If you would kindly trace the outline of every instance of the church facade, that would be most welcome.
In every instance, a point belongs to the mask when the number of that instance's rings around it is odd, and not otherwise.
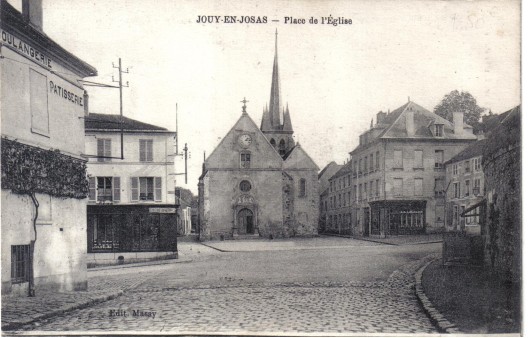
[[[198,186],[199,190],[200,240],[234,238],[245,235],[270,238],[317,235],[319,205],[318,186],[318,167],[298,143],[294,144],[292,126],[288,106],[281,108],[277,50],[277,37],[276,40],[269,107],[264,109],[260,129],[246,112],[245,99],[242,114],[235,124],[205,161]]]

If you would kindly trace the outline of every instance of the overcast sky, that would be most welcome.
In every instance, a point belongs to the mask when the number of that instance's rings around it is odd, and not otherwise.
[[[269,101],[275,32],[277,28],[282,101],[289,104],[296,139],[321,168],[332,160],[342,164],[358,143],[358,135],[368,128],[371,120],[379,110],[393,110],[411,99],[430,111],[449,92],[455,89],[469,91],[481,105],[498,114],[520,104],[519,1],[287,1],[265,2],[240,1],[98,0],[43,0],[45,33],[64,47],[98,69],[99,76],[87,80],[110,83],[120,56],[123,66],[130,66],[130,73],[124,76],[131,86],[124,90],[124,115],[129,117],[175,130],[175,104],[179,104],[179,135],[180,149],[187,142],[191,150],[188,187],[196,194],[204,151],[209,154],[240,116],[243,96],[249,100],[247,111],[259,126],[264,105]],[[100,89],[89,87],[91,113],[119,114],[119,98],[117,89]],[[267,16],[268,22],[264,24],[195,23],[199,15]],[[353,20],[348,25],[309,24],[309,17],[319,18],[331,16]],[[305,19],[305,24],[284,24],[285,17]],[[185,163],[179,158],[175,169],[182,173]],[[178,176],[178,185],[184,186],[184,176]],[[21,1],[8,0],[19,9]]]

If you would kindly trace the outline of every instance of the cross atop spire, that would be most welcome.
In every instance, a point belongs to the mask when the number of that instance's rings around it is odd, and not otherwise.
[[[241,101],[239,101],[243,103],[242,110],[243,113],[247,113],[246,110],[246,103],[250,101],[246,100],[245,96],[244,99]]]

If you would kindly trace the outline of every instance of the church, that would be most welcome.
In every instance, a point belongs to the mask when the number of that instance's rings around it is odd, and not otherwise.
[[[318,193],[318,167],[301,146],[293,140],[293,130],[288,107],[281,106],[276,33],[275,50],[269,107],[264,108],[260,129],[246,112],[246,99],[243,100],[242,114],[234,125],[204,162],[203,171],[198,184],[199,194],[200,240],[260,237],[267,238],[274,238],[317,235],[319,198]]]

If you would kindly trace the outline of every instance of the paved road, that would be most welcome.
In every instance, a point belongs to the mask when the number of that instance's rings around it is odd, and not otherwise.
[[[107,271],[100,276],[116,283],[136,281],[135,287],[117,299],[89,308],[74,311],[38,324],[31,329],[40,331],[85,331],[125,333],[141,332],[192,334],[256,334],[262,332],[288,334],[317,332],[326,333],[436,333],[435,329],[420,308],[412,291],[413,273],[429,258],[421,259],[441,250],[441,244],[394,246],[331,237],[328,242],[313,249],[308,248],[288,250],[274,245],[272,250],[213,253],[198,257],[193,262]]]

